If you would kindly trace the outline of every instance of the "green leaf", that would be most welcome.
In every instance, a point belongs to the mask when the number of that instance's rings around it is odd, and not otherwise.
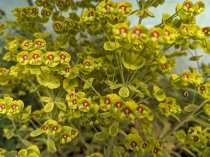
[[[94,139],[98,141],[103,141],[107,139],[109,135],[107,131],[101,131],[103,132],[98,132],[94,134]]]
[[[54,142],[50,137],[47,141],[47,147],[49,151],[49,152],[54,153],[58,150],[57,149]]]
[[[46,102],[50,102],[51,100],[51,98],[50,97],[42,96],[41,99],[41,101]]]
[[[92,85],[92,81],[93,83],[94,78],[88,78],[85,82],[84,87],[82,88],[86,89],[90,88]]]
[[[107,118],[111,116],[112,114],[109,112],[103,112],[105,113],[100,113],[100,117],[103,118]]]
[[[54,103],[52,102],[48,102],[44,107],[44,111],[47,112],[51,112],[52,111],[54,107]]]
[[[39,128],[40,129],[37,129],[31,132],[30,135],[30,136],[35,137],[41,135],[43,132],[43,130]]]
[[[129,96],[130,93],[128,88],[126,87],[121,87],[119,91],[119,95],[124,98],[130,97]]]
[[[137,93],[142,91],[139,91],[136,87],[132,85],[128,85],[128,88],[134,92],[138,92]]]
[[[117,42],[112,42],[108,41],[104,43],[104,49],[108,51],[112,51],[120,47],[121,45]]]
[[[56,106],[60,109],[64,111],[66,111],[66,107],[67,108],[65,103],[60,102],[56,102]]]
[[[21,142],[27,147],[34,145],[29,141],[25,139],[22,139]]]
[[[188,112],[192,112],[198,108],[198,106],[196,105],[190,104],[192,105],[188,105],[184,107],[184,111]]]
[[[113,157],[123,157],[123,155],[125,151],[123,147],[121,146],[113,146]]]
[[[144,14],[144,10],[137,10],[132,13],[133,14],[139,16],[145,15]]]
[[[22,114],[22,118],[23,120],[28,118],[30,116],[31,112],[31,110],[32,106],[30,105],[26,107]]]
[[[115,89],[119,88],[123,86],[123,84],[116,84],[112,86],[110,86],[110,89],[114,90]]]
[[[43,74],[37,75],[37,79],[38,83],[51,89],[54,89],[59,87],[60,85],[60,81],[54,76],[50,74],[45,74],[41,73]]]
[[[109,134],[114,137],[115,136],[118,134],[119,128],[119,122],[116,122],[112,123],[112,124],[109,129]]]
[[[26,149],[22,149],[17,153],[22,157],[27,157],[27,150]]]
[[[135,70],[139,69],[145,65],[146,59],[138,54],[136,53],[128,53],[124,54],[124,55],[122,59],[122,62],[125,68],[131,70]]]
[[[145,12],[148,16],[153,17],[154,17],[154,14],[150,11],[147,9],[146,8]]]
[[[204,55],[199,55],[201,56],[193,56],[188,59],[192,61],[197,61]]]
[[[164,90],[160,88],[157,86],[153,86],[153,89],[154,93],[153,94],[155,98],[159,101],[161,101],[165,100],[166,96]]]

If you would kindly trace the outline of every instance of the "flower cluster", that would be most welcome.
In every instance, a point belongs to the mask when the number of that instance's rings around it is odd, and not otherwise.
[[[70,142],[78,135],[78,130],[72,127],[68,126],[62,126],[57,123],[57,121],[50,119],[48,119],[48,120],[44,122],[44,124],[40,127],[42,128],[39,128],[31,132],[30,135],[33,137],[39,136],[39,135],[43,134],[43,133],[54,137],[55,136],[59,136],[60,138],[60,142],[63,144]]]

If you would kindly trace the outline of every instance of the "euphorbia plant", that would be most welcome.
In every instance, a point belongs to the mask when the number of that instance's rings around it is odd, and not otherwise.
[[[202,13],[205,5],[200,1],[194,3],[189,0],[185,0],[182,4],[177,4],[175,14],[171,15],[164,13],[160,24],[149,28],[141,22],[148,17],[154,17],[149,7],[157,7],[165,1],[141,0],[137,1],[139,9],[133,10],[131,2],[117,2],[106,0],[83,1],[63,0],[35,0],[35,6],[16,8],[12,11],[16,17],[16,21],[9,21],[4,14],[0,12],[1,21],[0,26],[1,39],[0,82],[0,119],[1,123],[0,156],[33,157],[45,156],[62,157],[72,156],[103,157],[110,157],[133,156],[137,157],[178,156],[197,156],[206,157],[210,156],[209,126],[210,106],[210,83],[209,79],[210,65],[199,62],[201,57],[196,55],[196,50],[200,49],[208,55],[209,51],[209,26],[203,28],[196,24],[196,16]],[[192,55],[189,59],[197,63],[197,67],[187,67],[182,73],[176,73],[173,69],[176,65],[176,59],[188,53]],[[128,18],[131,14],[139,17],[139,23],[131,28]],[[52,21],[53,35],[45,29],[45,23]],[[67,11],[68,15],[64,16],[63,12]],[[77,12],[81,7],[82,13]]]

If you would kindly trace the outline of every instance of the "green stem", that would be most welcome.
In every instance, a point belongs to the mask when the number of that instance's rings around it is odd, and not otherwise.
[[[195,110],[192,112],[182,120],[176,125],[175,126],[175,127],[168,132],[163,136],[161,140],[164,140],[175,131],[183,125],[183,124],[191,119],[195,113],[207,103],[210,101],[208,100],[204,100],[202,104]]]
[[[101,98],[102,97],[98,91],[91,85],[92,86],[90,86],[95,93]],[[79,77],[82,81],[87,82],[87,81],[84,77],[80,76]]]

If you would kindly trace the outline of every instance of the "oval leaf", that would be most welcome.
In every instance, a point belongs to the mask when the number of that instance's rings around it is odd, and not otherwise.
[[[104,43],[104,49],[108,51],[111,51],[116,49],[120,47],[121,45],[117,42],[112,42],[108,41]]]
[[[114,137],[115,136],[118,134],[119,128],[119,122],[115,122],[110,126],[109,130],[109,134]]]
[[[109,135],[108,135],[107,131],[101,131],[103,132],[98,132],[94,134],[94,139],[98,141],[103,141],[107,139]]]
[[[49,152],[54,153],[58,150],[56,149],[54,141],[52,139],[48,139],[47,141],[47,145]]]
[[[129,96],[130,93],[128,88],[126,87],[121,87],[119,91],[119,95],[124,98],[130,97]]]
[[[30,133],[30,136],[35,137],[40,135],[44,132],[43,131],[42,129],[37,129],[33,131]]]
[[[193,104],[189,105],[188,105],[184,107],[184,110],[187,112],[192,112],[198,108],[198,106],[196,105],[191,105]]]
[[[51,112],[52,111],[54,107],[54,103],[52,102],[47,103],[44,107],[44,111],[47,112]]]

